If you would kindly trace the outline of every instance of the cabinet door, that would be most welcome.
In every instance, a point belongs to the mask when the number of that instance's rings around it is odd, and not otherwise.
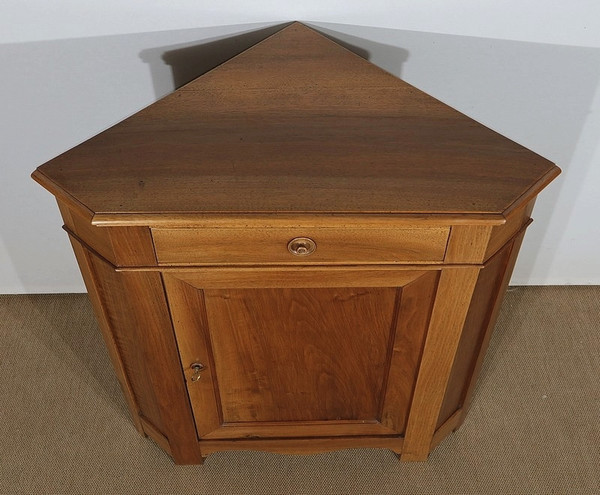
[[[291,267],[287,268],[204,268],[163,273],[185,379],[200,439],[367,435],[403,435],[439,275],[437,270],[410,270],[395,268]]]

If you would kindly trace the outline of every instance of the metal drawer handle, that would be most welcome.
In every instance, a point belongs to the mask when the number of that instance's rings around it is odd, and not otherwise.
[[[288,251],[292,254],[298,256],[307,256],[313,253],[316,249],[316,243],[312,239],[305,237],[297,237],[288,242]]]

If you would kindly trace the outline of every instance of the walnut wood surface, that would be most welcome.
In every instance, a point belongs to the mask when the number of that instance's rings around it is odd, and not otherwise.
[[[399,437],[398,432],[383,425],[377,420],[324,420],[322,421],[288,421],[266,422],[232,422],[224,423],[217,429],[204,435],[200,440],[226,440],[247,438],[252,439],[284,438],[288,439],[330,437],[335,438],[355,436],[380,436]]]
[[[220,386],[220,394],[225,422],[260,421],[377,420],[387,352],[396,299],[396,288],[362,288],[308,289],[288,289],[217,289],[205,291],[206,307]]]
[[[497,253],[507,242],[516,235],[527,225],[532,221],[530,217],[535,203],[535,198],[517,209],[508,216],[505,224],[492,227],[490,238],[485,255],[486,260]]]
[[[181,229],[151,229],[159,264],[247,264],[258,263],[281,264],[321,263],[336,264],[369,263],[429,263],[444,260],[449,228],[403,228],[389,229],[316,228],[298,229],[229,229],[225,228]],[[295,237],[308,237],[316,243],[317,249],[309,256],[295,256],[288,251],[288,242]]]
[[[192,420],[192,416],[185,387],[181,380],[181,368],[159,272],[119,272],[105,260],[96,255],[74,238],[72,243],[105,339],[117,375],[124,391],[134,422],[139,430],[152,437],[160,444],[168,443],[168,451],[178,463],[200,463],[201,459]],[[67,208],[62,207],[66,222],[70,221]],[[137,233],[129,231],[133,243],[138,238]],[[130,250],[126,246],[125,254]]]
[[[119,345],[115,333],[115,324],[100,287],[99,274],[94,272],[92,259],[90,254],[75,238],[70,238],[71,244],[77,260],[90,300],[110,357],[114,370],[122,390],[133,422],[139,432],[144,434],[145,430],[140,413],[139,399],[135,396],[133,385],[125,367],[129,365],[128,357],[123,355],[123,349]],[[61,209],[65,223],[70,221],[68,208]]]
[[[408,85],[297,22],[137,114],[37,169],[32,176],[56,196],[115,369],[138,430],[150,436],[179,463],[202,463],[203,456],[219,450],[256,449],[287,453],[305,453],[364,446],[390,448],[406,461],[421,460],[463,420],[536,195],[560,172],[553,164]],[[304,258],[294,258],[286,249],[291,237],[314,237],[318,250]],[[205,366],[198,380],[191,365],[198,362]]]
[[[203,293],[193,286],[184,282],[172,274],[164,274],[163,278],[167,294],[185,381],[191,406],[195,411],[194,418],[197,436],[202,437],[213,431],[217,430],[223,425],[223,415],[219,397],[219,389],[211,345]],[[202,372],[199,380],[191,381],[194,371],[191,366],[195,363],[201,363],[205,368]]]
[[[492,230],[492,226],[478,225],[456,225],[452,227],[444,262],[451,263],[482,263],[486,249]]]
[[[88,247],[92,246],[95,252],[115,266],[151,266],[157,264],[149,228],[140,226],[122,226],[106,228],[100,228],[91,224],[92,217],[84,211],[70,207],[65,203],[59,200],[58,205],[65,223],[64,228],[74,237],[85,243]]]
[[[151,366],[145,354],[144,345],[143,329],[138,325],[135,319],[136,305],[131,300],[122,276],[104,260],[85,250],[94,276],[95,290],[99,293],[103,307],[108,317],[116,344],[123,361],[124,371],[131,386],[139,408],[137,413],[143,416],[158,430],[165,434],[164,423],[157,400],[156,391],[150,378],[149,367]]]
[[[560,172],[552,163],[496,133],[380,69],[305,26],[295,23],[128,119],[40,167],[33,176],[55,194],[69,197],[96,214],[147,214],[232,213],[417,213],[466,215],[501,214],[535,193]]]
[[[483,362],[500,310],[501,304],[509,284],[517,259],[518,254],[525,234],[525,228],[524,228],[516,234],[510,244],[510,253],[504,271],[502,279],[499,283],[499,289],[489,311],[489,316],[479,351],[471,374],[468,378],[468,383],[462,403],[462,408],[460,418],[460,423],[462,423],[470,405],[471,399]]]
[[[456,426],[460,425],[468,409],[471,397],[496,321],[497,316],[512,273],[525,231],[531,220],[529,216],[533,207],[533,201],[512,214],[504,226],[493,229],[491,238],[488,245],[487,253],[494,249],[493,254],[486,262],[479,275],[462,333],[437,424],[439,428],[460,410]]]
[[[455,355],[479,271],[477,267],[468,268],[447,268],[442,271],[423,353],[408,421],[402,455],[402,461],[425,461],[430,451],[430,447]]]
[[[407,405],[411,404],[424,344],[440,274],[439,270],[426,272],[402,288],[396,319],[396,330],[392,337],[388,349],[390,362],[385,384],[385,395],[381,407],[381,423],[399,432],[405,432],[409,409]]]
[[[260,279],[263,288],[241,289],[213,288],[204,275],[215,271],[208,269],[195,273],[199,287],[190,286],[189,272],[168,274],[164,277],[188,389],[200,438],[207,439],[369,435],[401,435],[404,430],[438,276],[437,271],[411,272],[395,270],[395,281],[388,270],[379,270],[381,287],[286,288],[298,285],[294,270],[276,269],[277,288],[268,288],[271,283],[262,276],[263,268],[247,269]],[[192,362],[201,362],[207,366],[197,381],[191,381]],[[348,282],[359,272],[346,268]]]
[[[465,394],[479,354],[486,331],[490,325],[490,316],[496,301],[501,300],[500,291],[504,289],[501,285],[513,243],[509,243],[506,247],[489,260],[480,272],[462,333],[438,420],[437,426],[439,427],[463,405]]]
[[[411,282],[422,275],[421,267],[409,266],[405,267],[387,266],[386,265],[374,267],[368,265],[363,267],[359,266],[348,267],[344,266],[293,266],[284,268],[278,267],[262,267],[258,272],[256,268],[244,267],[218,267],[177,269],[168,273],[173,273],[184,282],[199,288],[209,289],[232,288],[246,289],[257,288],[319,288],[342,287],[397,287]],[[439,266],[430,266],[433,271]]]

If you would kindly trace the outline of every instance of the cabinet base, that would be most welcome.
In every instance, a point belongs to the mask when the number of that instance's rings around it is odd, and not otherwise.
[[[305,438],[265,439],[208,440],[199,441],[202,456],[221,451],[240,450],[263,451],[284,454],[313,454],[353,448],[378,448],[389,449],[400,455],[402,448],[403,438],[399,437],[339,437]]]
[[[169,445],[168,439],[146,420],[142,417],[142,423],[144,427],[144,433],[173,458],[176,464],[185,465],[193,464],[201,465],[207,456],[217,452],[242,450],[253,451],[261,451],[282,454],[315,454],[347,449],[370,448],[387,449],[395,453],[401,462],[419,462],[426,461],[430,452],[415,454],[403,451],[403,437],[393,436],[330,437],[314,438],[283,438],[208,440],[202,440],[198,442],[198,448],[199,454],[190,459],[184,458],[177,458],[172,452]],[[462,408],[453,414],[434,434],[431,444],[431,450],[435,449],[439,443],[459,427],[464,416]]]

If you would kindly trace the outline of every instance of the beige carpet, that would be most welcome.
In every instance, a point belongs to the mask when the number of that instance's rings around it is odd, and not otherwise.
[[[376,494],[397,493],[426,494],[483,494],[487,493],[534,494],[600,494],[600,287],[532,287],[511,289],[507,295],[469,415],[463,427],[436,449],[427,463],[401,465],[389,451],[351,450],[312,456],[287,456],[248,452],[213,454],[203,466],[178,467],[150,441],[139,436],[132,425],[85,295],[0,296],[0,492],[4,494],[90,493],[275,494]]]

